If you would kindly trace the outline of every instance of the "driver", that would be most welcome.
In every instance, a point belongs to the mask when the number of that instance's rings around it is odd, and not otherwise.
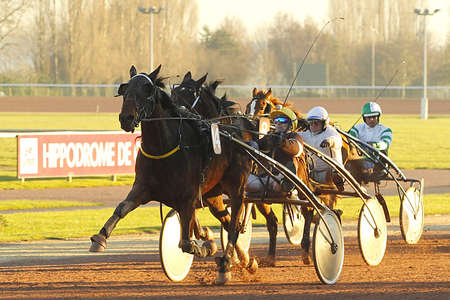
[[[304,142],[317,149],[321,152],[329,156],[342,165],[342,155],[341,151],[342,145],[342,138],[335,128],[329,124],[329,118],[327,110],[320,106],[316,106],[309,111],[306,118],[309,125],[309,130],[299,133],[302,137]],[[313,155],[313,167],[310,174],[312,179],[322,184],[329,184],[334,181],[335,181],[338,188],[342,188],[343,183],[341,178],[333,174],[332,168],[321,159]]]
[[[299,163],[298,159],[303,152],[303,145],[302,138],[295,132],[298,122],[297,115],[289,108],[284,107],[271,113],[270,117],[273,122],[275,129],[272,133],[265,136],[257,141],[258,147],[260,151],[268,152],[270,156],[285,166],[295,174]],[[289,195],[294,199],[297,199],[297,193],[292,183],[284,178],[283,175],[274,170],[273,173],[278,180],[275,180],[266,174],[262,176],[258,176],[254,174],[249,175],[247,183],[247,192],[262,192],[267,183],[268,191]]]
[[[392,130],[389,128],[379,123],[382,112],[381,107],[375,102],[367,102],[362,108],[362,112],[361,112],[364,122],[357,124],[350,129],[349,134],[371,145],[375,148],[387,154],[389,148],[392,142]]]
[[[364,122],[357,124],[350,129],[349,134],[373,146],[373,147],[387,155],[390,146],[392,142],[392,130],[380,123],[380,117],[382,113],[380,105],[375,102],[367,102],[362,108],[362,112],[361,112]],[[372,180],[376,180],[375,177],[386,175],[381,171],[383,170],[376,167],[373,161],[366,159],[361,159],[359,162],[362,170],[364,182],[367,182]]]

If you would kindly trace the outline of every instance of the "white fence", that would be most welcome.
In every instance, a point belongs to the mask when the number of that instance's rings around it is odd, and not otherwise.
[[[361,86],[327,85],[329,86],[293,86],[289,97],[309,97],[332,98],[373,98],[382,92],[381,97],[398,98],[421,98],[423,93],[423,86]],[[0,83],[0,96],[103,96],[108,97],[113,96],[117,93],[118,84],[71,84],[9,83]],[[221,85],[217,88],[219,92],[226,92],[231,97],[248,97],[254,87],[261,88],[271,88],[278,97],[286,95],[290,86],[286,85]],[[427,93],[429,99],[450,99],[450,86],[428,86]]]

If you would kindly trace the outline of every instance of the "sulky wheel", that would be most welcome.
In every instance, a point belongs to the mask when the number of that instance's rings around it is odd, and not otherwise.
[[[358,222],[358,239],[360,246],[360,250],[365,261],[368,265],[375,266],[381,262],[385,253],[387,241],[387,228],[385,215],[382,207],[377,200],[372,198],[366,201],[367,207],[365,203],[361,209]]]
[[[193,261],[194,255],[183,252],[179,246],[181,238],[181,225],[178,213],[172,209],[166,216],[163,222],[160,234],[159,246],[160,258],[164,272],[169,279],[173,281],[182,281],[188,274]]]
[[[283,224],[284,230],[286,237],[290,244],[295,245],[300,245],[303,235],[305,220],[301,212],[301,207],[297,205],[287,204],[283,204]]]
[[[338,279],[342,270],[344,259],[344,238],[342,230],[342,226],[336,214],[329,210],[327,210],[322,212],[323,219],[320,219],[318,224],[315,227],[313,235],[312,252],[312,258],[314,262],[315,269],[318,276],[322,283],[327,284],[334,284]]]
[[[251,244],[252,232],[252,220],[253,219],[249,218],[245,228],[245,232],[239,234],[238,240],[242,248],[247,252],[249,249]],[[221,228],[221,235],[220,233],[222,247],[223,251],[225,251],[228,241],[228,233],[222,225]],[[231,208],[227,207],[228,212],[231,213]],[[241,223],[243,218],[243,217],[244,213],[241,218]]]
[[[423,198],[419,190],[414,187],[409,187],[406,191],[401,200],[400,213],[400,226],[402,235],[404,239],[407,244],[414,244],[418,242],[422,234],[424,225],[424,215]]]

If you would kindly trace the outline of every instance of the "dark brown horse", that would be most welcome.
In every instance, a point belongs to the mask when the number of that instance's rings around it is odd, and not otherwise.
[[[208,85],[203,85],[206,79],[206,75],[198,80],[193,80],[189,71],[181,83],[177,86],[173,88],[171,95],[173,101],[177,104],[188,109],[191,113],[195,113],[205,120],[212,119],[224,126],[231,126],[228,128],[241,128],[245,130],[238,130],[242,140],[250,140],[254,138],[248,132],[257,130],[248,120],[239,116],[234,113],[237,103],[226,99],[226,96],[219,98],[215,95],[216,88],[221,82],[215,81]],[[214,189],[205,194],[204,201],[208,206],[213,215],[218,219],[226,230],[228,230],[231,218],[224,204],[222,194],[225,193],[221,185],[219,183]],[[198,232],[198,237],[206,236],[207,232],[200,225],[196,218],[194,232]],[[240,247],[239,242],[235,247]],[[241,248],[240,251],[245,251]]]
[[[183,110],[172,102],[169,95],[162,90],[164,86],[163,78],[158,77],[161,65],[150,74],[137,73],[133,65],[130,70],[130,81],[119,86],[119,95],[123,95],[123,103],[119,118],[123,131],[132,132],[140,123],[142,132],[141,147],[136,160],[136,176],[132,189],[125,200],[119,204],[114,213],[105,224],[98,234],[91,238],[94,250],[106,247],[106,241],[120,219],[139,206],[152,200],[160,202],[175,209],[179,214],[182,228],[180,246],[182,251],[201,257],[212,255],[214,248],[211,241],[200,246],[189,238],[195,209],[201,206],[198,200],[199,191],[204,194],[214,189],[218,182],[230,198],[232,208],[227,248],[223,257],[218,259],[219,271],[216,281],[221,285],[231,278],[230,267],[231,259],[239,233],[239,218],[244,208],[244,190],[251,163],[246,153],[228,140],[221,139],[223,151],[221,155],[213,155],[211,159],[205,160],[204,144],[198,122],[185,115]],[[241,263],[249,263],[248,255],[240,257]]]
[[[175,102],[191,109],[199,113],[204,117],[209,118],[217,117],[222,115],[220,111],[214,107],[214,103],[211,99],[215,97],[214,95],[218,82],[216,81],[209,85],[205,86],[203,85],[206,79],[206,75],[197,80],[193,80],[189,71],[184,77],[180,85],[173,89],[172,96]],[[263,261],[266,265],[273,266],[276,264],[276,242],[278,222],[277,218],[269,204],[257,202],[256,206],[266,220],[266,224],[269,234],[269,247],[267,256]],[[254,88],[253,95],[253,101],[262,101],[269,106],[273,106],[269,103],[276,103],[275,98],[271,97],[271,90],[267,91],[258,91]],[[299,160],[303,163],[303,167],[299,168],[300,178],[307,178],[305,157],[303,154]],[[256,111],[260,116],[265,110],[259,108],[259,104],[251,106],[258,109]],[[208,202],[222,201],[218,195],[217,198],[208,199]],[[257,135],[250,136],[253,140],[257,139]],[[247,112],[249,109],[249,105],[247,105]],[[235,102],[227,101],[233,103]]]

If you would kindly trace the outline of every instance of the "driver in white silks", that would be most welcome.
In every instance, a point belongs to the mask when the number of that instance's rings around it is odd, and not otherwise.
[[[306,118],[309,125],[309,130],[299,133],[302,137],[304,142],[315,148],[321,152],[331,157],[338,163],[342,164],[342,155],[341,150],[343,142],[341,136],[334,127],[330,126],[328,112],[322,106],[316,106],[309,111]],[[313,156],[313,168],[310,175],[311,175],[312,179],[320,183],[327,183],[331,182],[332,176],[332,168],[320,158]]]

